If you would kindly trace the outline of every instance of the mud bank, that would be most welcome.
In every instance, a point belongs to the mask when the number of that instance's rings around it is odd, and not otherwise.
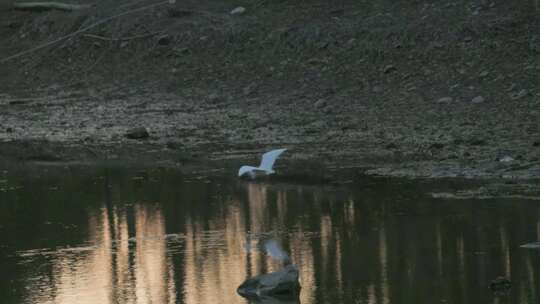
[[[286,147],[290,150],[282,162],[294,173],[310,168],[322,174],[327,171],[351,170],[363,175],[427,178],[453,177],[516,180],[528,183],[540,178],[540,68],[537,30],[540,24],[534,10],[523,3],[502,3],[483,5],[461,1],[451,4],[416,3],[389,5],[343,1],[343,7],[331,8],[326,1],[316,5],[297,3],[262,3],[247,6],[242,16],[228,14],[236,6],[228,2],[188,2],[173,7],[161,6],[138,11],[129,18],[119,18],[50,47],[6,63],[0,76],[0,157],[5,164],[14,162],[85,163],[112,161],[182,166],[189,163],[214,164],[256,160],[264,149]],[[125,6],[105,2],[91,10],[70,14],[59,12],[25,12],[1,11],[0,54],[3,58],[95,23],[113,14],[125,12]],[[142,3],[130,3],[135,10]]]
[[[480,105],[459,103],[444,104],[422,99],[408,99],[404,102],[381,99],[361,102],[348,95],[323,107],[314,105],[310,97],[292,96],[290,91],[285,94],[249,97],[222,94],[215,101],[204,96],[137,92],[126,92],[119,88],[101,88],[72,91],[22,98],[4,94],[0,101],[3,119],[0,125],[0,156],[8,160],[31,161],[73,161],[88,162],[104,160],[179,162],[255,159],[260,152],[273,147],[286,147],[290,149],[284,160],[294,163],[311,162],[334,168],[356,168],[362,174],[409,177],[442,177],[534,179],[540,177],[540,144],[526,129],[534,127],[535,121],[529,120],[530,126],[525,125],[531,109],[514,108],[511,115],[505,116],[508,110],[504,105],[494,103]],[[136,128],[144,128],[148,134],[135,138],[127,135]]]

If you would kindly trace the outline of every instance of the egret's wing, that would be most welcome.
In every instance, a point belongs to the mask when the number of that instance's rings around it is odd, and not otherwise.
[[[251,166],[242,166],[239,170],[238,175],[239,177],[247,173],[248,172],[255,170],[259,169],[258,168]]]
[[[277,159],[286,149],[276,149],[263,154],[262,156],[262,160],[259,169],[267,171],[271,171],[274,164]]]

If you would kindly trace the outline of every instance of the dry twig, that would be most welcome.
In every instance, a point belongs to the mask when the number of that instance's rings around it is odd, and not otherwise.
[[[120,17],[137,12],[145,10],[162,5],[171,4],[171,0],[167,0],[142,7],[114,15],[110,17],[100,20],[90,25],[71,33],[51,41],[45,43],[31,49],[26,50],[8,57],[0,59],[0,64],[4,63],[9,61],[39,50],[75,36],[105,23]]]
[[[149,33],[140,35],[136,35],[132,36],[117,38],[110,38],[92,34],[88,34],[82,35],[85,37],[92,38],[105,41],[125,41],[137,39],[144,38],[161,34],[161,32],[152,32],[154,33]]]
[[[79,10],[91,8],[93,5],[79,4],[71,4],[56,2],[17,2],[13,4],[13,9],[24,10],[50,10],[54,9],[58,10],[69,11]]]

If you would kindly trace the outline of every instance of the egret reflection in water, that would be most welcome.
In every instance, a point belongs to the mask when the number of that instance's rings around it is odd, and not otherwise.
[[[280,269],[283,264],[267,254],[273,250],[245,250],[246,242],[256,246],[262,236],[276,241],[299,269],[301,284],[300,302],[304,304],[317,303],[412,303],[419,300],[432,303],[537,303],[539,252],[518,247],[523,244],[540,238],[540,205],[520,201],[457,201],[437,200],[418,194],[425,185],[390,183],[383,180],[361,188],[340,189],[286,184],[239,183],[235,180],[189,180],[177,173],[166,171],[150,172],[147,180],[131,179],[131,172],[111,171],[107,178],[75,171],[58,177],[22,179],[21,188],[0,194],[0,264],[4,278],[0,283],[0,295],[5,303],[246,303],[235,291],[246,278]],[[488,288],[489,282],[500,276],[512,278],[512,290],[505,298],[495,298]]]

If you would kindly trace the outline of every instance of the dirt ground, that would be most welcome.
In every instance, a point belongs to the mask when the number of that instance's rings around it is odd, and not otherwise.
[[[290,149],[284,160],[295,168],[352,168],[360,173],[388,176],[494,178],[518,179],[532,185],[540,176],[540,10],[536,1],[408,1],[400,4],[393,1],[206,1],[179,1],[175,4],[145,1],[98,1],[93,8],[74,12],[52,11],[14,11],[5,3],[0,6],[0,157],[5,161],[75,161],[116,160],[176,163],[254,159],[263,150],[282,146]],[[125,135],[140,126],[148,130],[148,138],[131,139]],[[14,58],[9,57],[53,41],[57,42]],[[242,14],[229,13],[239,5],[246,9]]]

